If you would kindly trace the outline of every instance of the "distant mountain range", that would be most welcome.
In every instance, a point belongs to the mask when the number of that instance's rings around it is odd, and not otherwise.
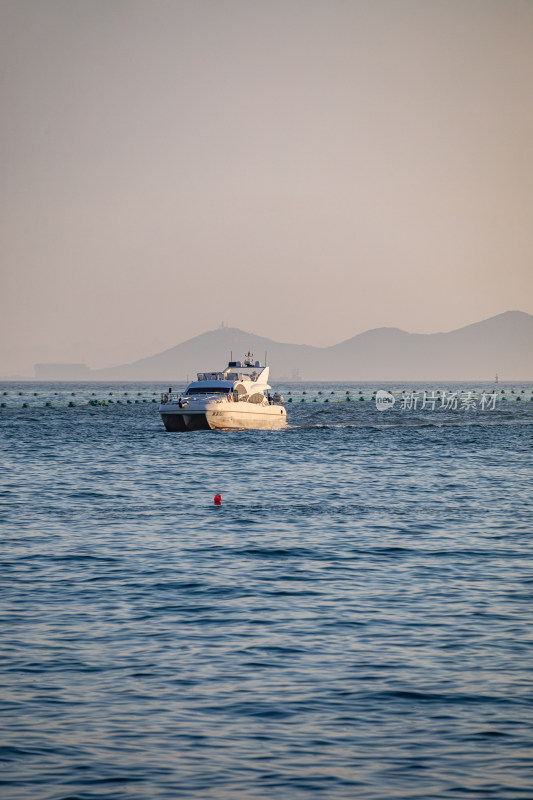
[[[320,347],[282,343],[234,328],[224,327],[203,333],[165,351],[122,366],[90,371],[83,379],[88,380],[162,381],[169,382],[194,378],[197,371],[223,369],[232,353],[234,359],[241,359],[249,349],[262,361],[267,351],[272,380],[283,380],[366,381],[492,380],[497,372],[502,380],[533,380],[533,315],[518,311],[509,311],[483,321],[447,333],[411,334],[396,328],[381,328],[373,329],[330,347]]]

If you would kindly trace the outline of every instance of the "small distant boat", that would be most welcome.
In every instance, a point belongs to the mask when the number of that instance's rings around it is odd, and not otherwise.
[[[283,405],[283,397],[278,394],[270,395],[271,387],[268,383],[269,367],[255,360],[253,355],[249,350],[243,361],[229,361],[227,367],[221,372],[198,373],[197,380],[190,383],[182,395],[170,391],[161,395],[160,413],[167,432],[217,429],[280,429],[286,426],[286,411]]]

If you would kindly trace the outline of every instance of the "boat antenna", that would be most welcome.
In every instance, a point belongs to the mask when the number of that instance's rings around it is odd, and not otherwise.
[[[230,352],[230,361],[233,361],[232,350]]]
[[[265,366],[267,366],[267,351],[265,351]]]

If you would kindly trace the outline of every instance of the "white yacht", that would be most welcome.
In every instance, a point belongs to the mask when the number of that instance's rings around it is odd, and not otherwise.
[[[283,406],[283,397],[277,394],[270,395],[271,387],[268,383],[269,367],[255,360],[250,350],[243,361],[230,361],[223,372],[198,373],[197,380],[190,383],[183,394],[171,392],[162,394],[160,409],[163,422],[167,431],[185,431],[205,429],[280,429],[286,426],[286,412]]]

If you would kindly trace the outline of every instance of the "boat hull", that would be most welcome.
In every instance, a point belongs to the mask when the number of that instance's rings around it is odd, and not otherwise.
[[[172,432],[183,432],[193,430],[211,429],[205,418],[205,414],[186,415],[181,413],[162,413],[162,419],[167,431]]]
[[[188,407],[182,408],[169,408],[167,404],[160,407],[163,422],[167,431],[172,432],[182,432],[198,430],[224,430],[257,429],[273,430],[280,429],[286,426],[286,412],[282,406],[251,407],[251,403],[235,403],[221,410],[221,407],[192,409]]]

